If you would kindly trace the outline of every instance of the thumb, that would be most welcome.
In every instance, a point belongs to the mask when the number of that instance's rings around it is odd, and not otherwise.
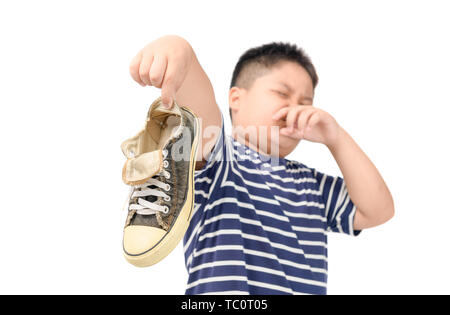
[[[167,75],[166,75],[163,82],[161,89],[161,101],[164,107],[168,108],[169,109],[172,107],[174,98],[175,98],[176,87],[173,83],[172,81],[168,82]]]
[[[174,64],[169,62],[166,70],[162,84],[161,91],[161,99],[162,103],[168,105],[164,107],[169,109],[172,108],[175,99],[176,93],[180,87],[184,76],[177,75],[177,69]]]
[[[172,93],[166,91],[162,91],[161,96],[161,101],[164,107],[169,109],[171,108],[173,104],[173,100],[174,98]]]

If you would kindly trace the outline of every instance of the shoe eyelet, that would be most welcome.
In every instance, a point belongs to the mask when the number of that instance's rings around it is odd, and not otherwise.
[[[164,157],[166,157],[168,154],[168,150],[167,149],[163,149],[163,151],[162,152]]]
[[[164,206],[164,210],[163,213],[166,214],[170,211],[169,210],[168,206]]]
[[[167,179],[171,179],[169,178],[171,177],[169,172],[168,171],[165,175],[166,180]]]
[[[168,184],[167,183],[165,190],[168,191],[171,189],[171,186]]]
[[[171,197],[169,196],[167,196],[165,197],[164,198],[165,201],[170,201],[171,199]]]
[[[164,168],[167,168],[169,166],[169,162],[166,160],[164,160],[163,163]]]

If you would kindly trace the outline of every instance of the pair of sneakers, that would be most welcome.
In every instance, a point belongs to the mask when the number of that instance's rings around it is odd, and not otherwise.
[[[174,101],[171,109],[163,107],[160,96],[150,106],[144,128],[133,137],[124,141],[121,146],[122,151],[127,159],[122,170],[122,178],[124,183],[130,186],[130,190],[125,206],[128,212],[123,234],[123,254],[128,262],[139,267],[144,267],[152,265],[162,260],[174,249],[183,237],[189,225],[194,203],[194,175],[200,128],[198,118],[192,110],[186,107],[180,106]]]

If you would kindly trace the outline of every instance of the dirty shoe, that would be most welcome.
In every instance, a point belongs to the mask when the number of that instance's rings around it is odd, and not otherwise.
[[[188,108],[176,105],[175,99],[171,109],[163,107],[160,96],[151,105],[147,115],[147,119],[144,127],[138,134],[122,143],[121,148],[127,159],[122,171],[122,180],[131,187],[126,204],[128,214],[124,229],[123,240],[123,252],[127,261],[136,266],[141,267],[153,265],[167,256],[177,245],[184,235],[190,222],[194,201],[194,174],[197,149],[199,138],[199,121],[196,115]]]

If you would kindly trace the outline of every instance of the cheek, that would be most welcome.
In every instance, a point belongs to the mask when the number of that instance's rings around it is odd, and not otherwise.
[[[267,98],[267,99],[261,102],[261,106],[254,110],[254,114],[261,118],[264,123],[267,124],[273,124],[272,117],[278,110],[282,108],[282,106],[276,102],[271,98]]]
[[[266,111],[262,110],[261,106],[253,105],[249,106],[247,106],[243,112],[244,117],[245,115],[245,120],[250,124],[254,125],[258,125],[262,123],[264,123],[265,112]]]
[[[248,125],[259,126],[266,126],[269,128],[275,123],[272,119],[273,114],[283,107],[283,106],[276,102],[273,98],[269,97],[265,97],[255,100],[250,103],[246,107],[242,112],[242,116],[245,121]]]

